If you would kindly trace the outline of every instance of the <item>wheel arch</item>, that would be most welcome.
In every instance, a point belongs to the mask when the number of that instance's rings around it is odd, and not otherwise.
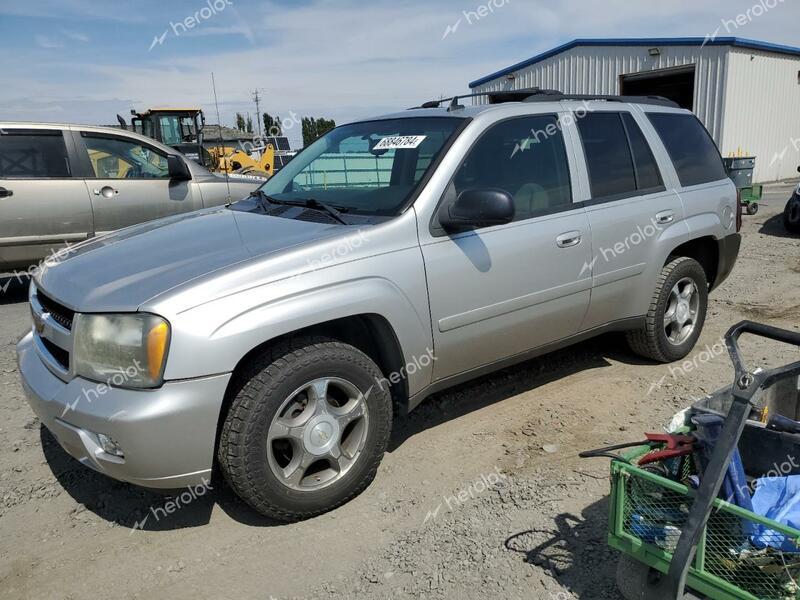
[[[239,385],[241,373],[268,348],[283,341],[304,337],[327,337],[353,346],[371,358],[377,365],[389,382],[395,413],[401,415],[405,414],[408,409],[409,392],[408,379],[403,377],[389,379],[391,374],[403,372],[406,362],[401,344],[394,329],[386,317],[375,313],[364,313],[334,319],[304,327],[278,336],[260,343],[242,356],[234,369],[225,393],[218,418],[215,436],[214,457],[217,455],[221,432]]]
[[[676,258],[683,257],[691,258],[697,261],[701,266],[706,274],[706,278],[710,288],[714,289],[719,269],[720,254],[718,241],[712,236],[705,236],[690,240],[679,245],[670,252],[664,262],[664,267]]]

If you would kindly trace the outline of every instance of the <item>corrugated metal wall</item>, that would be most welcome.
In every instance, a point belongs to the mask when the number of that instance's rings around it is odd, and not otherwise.
[[[724,156],[740,152],[757,156],[755,180],[761,182],[798,177],[797,168],[800,163],[800,57],[795,57],[732,47],[729,57],[729,75],[727,83],[724,130],[721,148]]]
[[[762,182],[797,177],[797,167],[800,163],[800,57],[727,46],[660,46],[660,56],[650,57],[647,46],[583,46],[568,50],[534,65],[515,71],[513,81],[505,76],[477,87],[473,91],[477,92],[536,87],[555,89],[574,94],[620,94],[620,75],[696,65],[694,111],[709,130],[725,156],[741,152],[758,156],[755,181]],[[476,103],[485,103],[485,99],[477,98]]]
[[[476,92],[535,87],[558,89],[569,94],[593,94],[612,95],[620,93],[620,75],[692,65],[696,65],[695,111],[719,144],[722,138],[723,115],[722,110],[725,87],[727,46],[710,46],[703,48],[696,46],[670,46],[660,47],[660,56],[651,57],[646,46],[618,46],[610,47],[586,46],[572,49],[514,73],[515,77],[512,81],[504,77],[477,87],[472,91]],[[479,98],[478,103],[486,101]]]

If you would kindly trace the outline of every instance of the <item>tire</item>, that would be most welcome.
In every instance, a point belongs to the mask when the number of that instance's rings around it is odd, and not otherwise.
[[[680,257],[674,259],[663,268],[658,280],[643,327],[637,330],[626,332],[629,345],[634,352],[646,358],[663,363],[673,362],[684,358],[694,347],[702,331],[707,311],[708,297],[708,285],[705,272],[701,265],[693,259],[686,257]],[[693,326],[682,328],[676,323],[670,327],[670,332],[676,331],[676,335],[668,336],[665,324],[666,310],[675,305],[673,291],[687,281],[692,283],[695,289],[689,309],[681,308],[679,313],[681,317],[685,315],[690,319]],[[686,334],[677,335],[678,330]],[[694,306],[694,314],[689,310]]]
[[[659,572],[623,553],[618,562],[616,577],[618,589],[625,600],[645,600],[649,584],[657,582],[660,576]]]
[[[310,518],[331,510],[351,500],[366,488],[374,478],[388,443],[392,424],[392,401],[380,370],[370,358],[354,347],[328,338],[302,337],[278,344],[259,355],[237,376],[231,389],[232,402],[222,428],[217,456],[222,473],[233,491],[260,514],[285,522]],[[327,456],[317,456],[331,444]],[[339,458],[333,458],[334,446],[339,450]],[[363,414],[346,421],[360,410]]]
[[[785,229],[789,232],[795,234],[800,234],[800,199],[794,198],[790,199],[785,208],[783,217]]]
[[[759,206],[758,203],[753,202],[749,202],[746,207],[746,211],[748,215],[753,216],[757,214],[759,210]]]

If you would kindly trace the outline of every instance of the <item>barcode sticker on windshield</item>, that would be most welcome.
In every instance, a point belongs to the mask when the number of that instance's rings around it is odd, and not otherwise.
[[[426,138],[426,136],[423,135],[419,136],[399,136],[385,137],[378,142],[374,148],[374,150],[408,149],[416,149]]]

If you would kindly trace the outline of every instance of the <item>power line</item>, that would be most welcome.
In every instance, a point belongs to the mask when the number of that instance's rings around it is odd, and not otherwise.
[[[262,128],[261,126],[262,118],[260,110],[260,102],[259,89],[255,89],[252,93],[252,97],[255,103],[256,107],[256,118],[258,129],[258,136],[260,140],[262,137]]]

